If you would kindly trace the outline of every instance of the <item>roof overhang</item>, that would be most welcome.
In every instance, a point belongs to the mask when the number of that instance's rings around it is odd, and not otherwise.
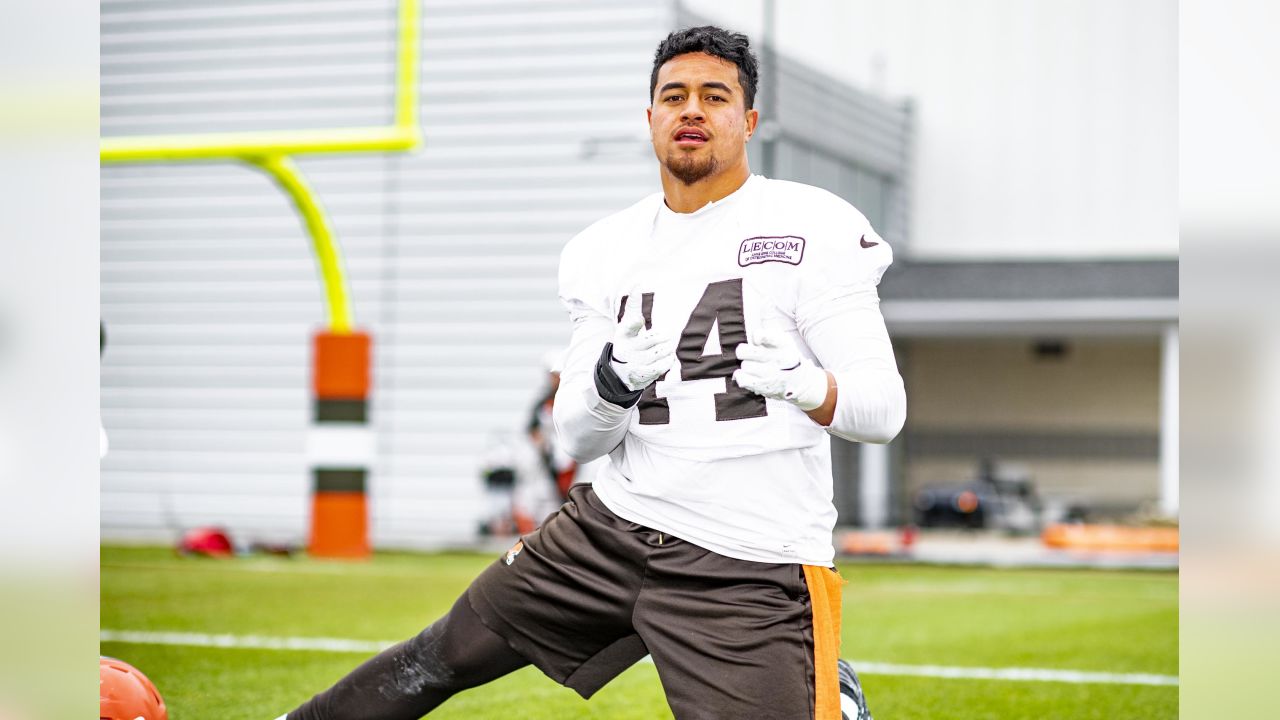
[[[882,310],[891,334],[901,337],[1093,335],[1111,336],[1158,335],[1170,324],[1178,321],[1177,260],[1161,261],[899,262],[887,273],[881,287]]]
[[[896,301],[882,301],[882,311],[891,333],[896,336],[1056,335],[1158,335],[1168,324],[1178,322],[1178,300],[1100,299],[1096,300]]]

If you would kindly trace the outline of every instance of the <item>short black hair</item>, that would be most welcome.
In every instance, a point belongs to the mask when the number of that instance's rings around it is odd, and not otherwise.
[[[652,102],[660,67],[675,56],[690,53],[704,53],[733,63],[738,67],[739,82],[743,89],[746,110],[753,108],[758,78],[758,62],[750,47],[750,42],[746,35],[739,33],[731,33],[718,27],[708,25],[684,29],[670,33],[659,45],[655,54],[651,75],[650,90],[650,101]]]

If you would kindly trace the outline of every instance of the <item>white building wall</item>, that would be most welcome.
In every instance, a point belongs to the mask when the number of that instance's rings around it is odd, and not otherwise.
[[[375,365],[370,415],[380,452],[369,481],[374,542],[381,546],[429,546],[469,540],[486,508],[477,470],[494,433],[519,434],[543,379],[542,354],[568,340],[569,324],[555,297],[558,249],[578,230],[659,187],[644,120],[651,51],[672,21],[668,3],[585,0],[424,0],[421,114],[426,147],[412,155],[301,158],[300,164],[328,209],[345,254],[357,323],[373,334]],[[102,171],[101,298],[108,339],[102,370],[102,417],[113,447],[102,466],[102,538],[168,538],[178,528],[220,523],[241,540],[297,541],[305,536],[311,487],[303,451],[310,412],[310,336],[326,319],[320,284],[304,227],[283,194],[258,172],[231,162],[171,165],[105,166]],[[256,0],[230,4],[214,0],[106,0],[102,7],[102,131],[105,136],[386,124],[392,118],[395,0]]]
[[[1178,249],[1177,4],[1168,0],[1073,0],[1061,3],[1032,0],[776,0],[775,29],[780,51],[850,83],[916,102],[910,254],[931,259],[1176,257]],[[685,8],[761,39],[765,3],[761,0],[727,3],[714,0],[681,0]]]

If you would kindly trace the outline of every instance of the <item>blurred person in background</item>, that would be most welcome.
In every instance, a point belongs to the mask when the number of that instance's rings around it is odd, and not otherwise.
[[[900,431],[905,419],[905,393],[879,307],[877,285],[893,254],[859,211],[823,189],[751,175],[745,150],[760,118],[753,106],[758,70],[747,37],[710,26],[673,32],[659,46],[652,66],[649,123],[663,190],[591,226],[568,243],[561,257],[560,294],[574,327],[552,412],[558,440],[579,463],[608,457],[593,483],[574,485],[563,508],[482,573],[446,615],[416,636],[379,654],[285,717],[289,720],[418,718],[456,694],[530,664],[587,698],[645,655],[651,655],[676,718],[870,718],[856,676],[846,662],[838,661],[841,580],[834,571],[832,479],[828,432],[854,441],[886,443]]]
[[[603,457],[581,464],[567,452],[555,431],[553,420],[555,397],[560,385],[560,380],[565,354],[565,350],[553,350],[544,355],[544,364],[548,374],[548,382],[533,409],[527,429],[528,436],[537,453],[543,472],[555,491],[556,498],[554,510],[566,500],[571,486],[580,483],[590,483],[608,459]]]
[[[503,432],[494,432],[484,452],[479,473],[485,489],[486,511],[479,524],[478,531],[481,536],[507,536],[517,532],[516,488],[521,471],[521,464],[517,445]]]
[[[564,350],[553,350],[544,355],[544,363],[547,373],[547,384],[532,410],[527,429],[528,437],[538,453],[543,468],[561,502],[567,499],[569,488],[574,482],[578,469],[578,464],[557,442],[552,422],[555,394],[559,387],[564,355]]]
[[[552,422],[555,395],[559,385],[564,355],[564,350],[550,350],[541,358],[547,381],[539,388],[522,440],[511,438],[501,433],[494,434],[485,452],[480,473],[486,489],[488,511],[479,528],[481,536],[499,536],[530,533],[567,499],[570,486],[577,482],[589,482],[600,462],[580,464],[558,442]]]

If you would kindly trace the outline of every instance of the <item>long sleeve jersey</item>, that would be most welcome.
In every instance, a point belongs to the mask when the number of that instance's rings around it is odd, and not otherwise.
[[[691,214],[672,213],[658,193],[595,224],[568,242],[560,261],[560,296],[574,327],[554,411],[555,426],[564,447],[581,462],[609,456],[594,483],[597,494],[612,511],[627,520],[672,534],[719,554],[746,560],[830,565],[833,557],[831,533],[835,523],[828,432],[851,440],[885,444],[898,433],[905,419],[905,393],[879,306],[877,284],[893,258],[889,247],[857,209],[825,190],[754,175],[734,193]],[[737,386],[730,376],[738,368],[735,347],[764,333],[788,335],[804,355],[835,375],[838,391],[835,415],[830,427],[823,428],[790,403],[763,398]],[[626,409],[601,398],[593,380],[594,365],[630,297],[640,299],[646,322],[678,339],[677,356],[669,372],[647,388],[636,405]]]

